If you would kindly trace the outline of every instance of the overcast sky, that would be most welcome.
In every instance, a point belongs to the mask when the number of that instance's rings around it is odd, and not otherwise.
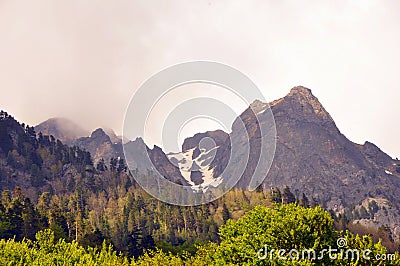
[[[124,112],[135,89],[151,75],[170,65],[191,60],[209,60],[221,62],[234,67],[246,74],[259,86],[268,102],[284,96],[296,85],[308,86],[333,117],[341,131],[354,142],[372,141],[393,157],[400,156],[399,132],[400,90],[400,1],[392,1],[163,1],[102,1],[96,0],[34,1],[0,0],[0,108],[6,110],[22,122],[35,125],[51,117],[61,116],[66,117],[89,129],[107,125],[121,134]]]

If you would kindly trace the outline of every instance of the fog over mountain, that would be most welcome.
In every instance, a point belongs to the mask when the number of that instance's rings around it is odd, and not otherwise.
[[[400,32],[398,28],[400,21],[400,3],[396,1],[356,1],[342,2],[252,1],[248,2],[208,1],[193,3],[150,1],[123,1],[119,2],[79,1],[54,1],[47,0],[38,2],[2,1],[0,5],[0,32],[2,39],[0,46],[0,106],[25,123],[36,125],[50,117],[66,117],[92,130],[104,125],[113,128],[120,136],[123,118],[129,99],[142,82],[165,67],[182,62],[201,59],[221,62],[236,68],[250,77],[260,88],[266,99],[270,101],[284,95],[287,89],[300,84],[311,88],[329,110],[331,115],[347,137],[360,144],[366,139],[370,139],[390,155],[400,157],[400,144],[391,142],[399,135],[399,125],[395,122],[399,113],[400,77],[397,70],[400,66]],[[198,133],[208,129],[199,127]]]
[[[88,136],[89,132],[70,120],[65,118],[57,117],[59,118],[51,118],[35,126],[35,130],[38,132],[41,132],[46,135],[53,135],[55,138],[60,140],[67,144],[72,144],[73,141],[81,137]]]

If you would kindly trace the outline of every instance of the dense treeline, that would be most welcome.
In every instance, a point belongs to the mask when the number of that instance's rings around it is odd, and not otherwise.
[[[105,193],[91,194],[87,198],[77,192],[68,197],[43,193],[35,207],[18,187],[13,192],[3,191],[0,206],[0,237],[20,240],[24,238],[33,239],[35,233],[42,229],[49,228],[54,232],[56,239],[74,240],[84,246],[101,246],[104,240],[114,245],[116,249],[128,256],[140,256],[144,249],[152,249],[159,247],[166,251],[178,252],[184,250],[195,252],[194,244],[210,241],[219,242],[218,227],[228,219],[241,217],[245,212],[257,205],[272,206],[268,196],[260,192],[251,193],[240,190],[232,190],[225,197],[210,204],[196,207],[180,207],[162,203],[148,195],[138,188],[125,191],[123,195],[117,198],[107,198]]]
[[[63,239],[55,240],[54,233],[50,230],[41,231],[37,233],[35,241],[24,240],[20,242],[12,240],[0,240],[0,263],[11,265],[141,265],[285,265],[399,265],[400,261],[399,254],[390,254],[381,243],[374,244],[369,236],[360,237],[348,232],[344,235],[333,227],[334,222],[329,213],[319,207],[311,208],[306,208],[293,204],[278,204],[271,208],[257,206],[237,221],[230,219],[220,228],[219,233],[222,241],[218,244],[210,242],[199,247],[195,254],[184,253],[180,255],[176,255],[158,250],[148,251],[138,258],[128,258],[113,251],[112,247],[103,242],[101,249],[89,247],[85,249],[76,242],[66,243]]]

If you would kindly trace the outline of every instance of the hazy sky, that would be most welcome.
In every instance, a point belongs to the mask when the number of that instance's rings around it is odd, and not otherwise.
[[[96,0],[34,1],[0,0],[0,108],[6,110],[21,121],[34,125],[50,117],[61,116],[69,118],[91,130],[99,126],[108,126],[121,133],[124,113],[130,98],[137,87],[151,75],[168,66],[185,61],[196,60],[209,60],[221,62],[234,67],[245,73],[259,86],[267,100],[271,101],[287,94],[293,86],[302,85],[310,88],[333,117],[341,131],[354,142],[362,143],[366,140],[372,141],[393,157],[400,156],[399,132],[400,90],[400,1],[392,1],[164,1],[102,1]]]

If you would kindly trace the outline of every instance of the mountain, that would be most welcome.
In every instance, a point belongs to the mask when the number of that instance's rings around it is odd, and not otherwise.
[[[94,172],[93,163],[89,152],[83,150],[76,147],[69,147],[53,137],[41,134],[36,134],[34,128],[21,124],[10,115],[0,110],[0,191],[8,190],[11,191],[19,187],[33,202],[37,201],[38,196],[43,192],[50,192],[56,194],[60,194],[70,192],[77,187],[85,188],[87,190],[92,190],[95,185],[93,181]]]
[[[352,142],[341,133],[332,118],[322,105],[309,89],[302,87],[294,87],[287,96],[270,104],[275,119],[277,132],[277,145],[273,164],[264,182],[265,187],[275,186],[279,187],[288,186],[297,194],[303,192],[317,199],[326,208],[339,213],[345,213],[357,220],[364,220],[355,211],[364,200],[378,202],[389,202],[393,208],[390,213],[384,205],[380,205],[378,210],[369,212],[372,223],[377,226],[388,223],[396,234],[400,234],[400,201],[398,197],[400,193],[400,175],[398,171],[400,163],[383,152],[375,145],[369,142],[360,145]],[[246,186],[245,181],[240,186]],[[244,181],[249,177],[244,177]]]
[[[299,86],[292,89],[289,94],[282,98],[268,104],[256,101],[238,117],[237,122],[242,120],[249,135],[250,148],[249,158],[243,174],[236,186],[242,188],[248,188],[261,152],[258,148],[262,135],[258,124],[269,123],[263,114],[270,107],[275,119],[276,129],[276,146],[275,155],[270,170],[261,185],[264,189],[289,187],[298,199],[304,193],[315,200],[324,207],[338,214],[345,214],[347,218],[361,224],[377,227],[384,225],[388,225],[396,235],[400,234],[400,169],[400,161],[393,159],[372,143],[366,142],[362,145],[353,143],[342,134],[329,114],[309,89]],[[233,146],[241,146],[244,141],[244,135],[234,123],[230,135],[219,132],[207,132],[198,134],[184,141],[181,153],[169,155],[170,160],[181,167],[181,172],[185,172],[199,168],[199,157],[208,150],[199,148],[203,139],[213,138],[216,145],[212,149],[212,161],[201,165],[199,172],[188,172],[184,178],[195,187],[199,185],[206,187],[205,178],[210,185],[215,181],[220,181],[222,174],[227,168]],[[233,164],[229,170],[229,174],[221,178],[228,178],[242,172],[242,168]],[[237,149],[232,156],[231,160],[235,161],[246,156],[246,150]],[[360,211],[362,207],[366,210]]]
[[[309,89],[302,87],[295,87],[284,97],[269,104],[276,123],[277,138],[275,155],[271,168],[262,185],[266,189],[273,187],[283,188],[289,186],[298,198],[301,192],[314,198],[327,209],[331,210],[337,213],[346,214],[349,219],[353,219],[366,225],[378,227],[385,224],[390,226],[395,234],[400,234],[400,202],[398,198],[400,187],[399,161],[393,159],[382,151],[375,145],[369,142],[360,145],[352,142],[341,133],[332,118],[322,105]],[[370,210],[368,219],[361,217],[359,209],[365,201],[378,203],[378,210]],[[257,119],[252,118],[248,109],[240,117],[246,124],[246,128],[250,129],[257,128]],[[246,171],[236,186],[246,188],[251,177]],[[225,151],[218,154],[222,155],[215,158],[216,164],[223,164],[230,147],[225,147]],[[254,158],[250,157],[248,166],[255,165]],[[220,172],[216,171],[214,175],[218,176]],[[387,205],[391,205],[390,212]]]
[[[89,137],[83,137],[73,140],[71,143],[85,150],[89,151],[92,156],[95,165],[102,157],[106,163],[110,162],[111,158],[122,158],[123,156],[122,145],[121,141],[111,129],[107,129],[108,134],[101,128],[97,128],[99,129],[94,130]]]
[[[75,123],[65,118],[51,118],[34,127],[37,133],[41,132],[44,135],[52,135],[55,139],[59,139],[64,143],[71,146],[75,145],[90,152],[95,165],[102,157],[107,164],[113,158],[123,157],[121,137],[117,136],[111,128],[98,128],[91,133],[88,131],[83,129]]]
[[[36,126],[35,125],[35,130],[37,133],[41,132],[45,135],[51,135],[60,140],[66,144],[71,144],[75,140],[81,137],[88,136],[89,132],[81,127],[75,123],[65,118],[58,117],[56,118],[51,118],[43,122]]]
[[[268,104],[256,100],[236,119],[229,134],[222,131],[214,131],[199,133],[185,140],[182,146],[182,152],[165,154],[160,147],[149,148],[140,137],[123,145],[113,133],[98,128],[88,137],[79,138],[70,142],[90,152],[96,164],[103,157],[107,163],[112,158],[123,157],[123,147],[130,155],[129,165],[134,174],[148,175],[156,170],[167,179],[176,183],[191,186],[194,191],[215,187],[224,182],[240,188],[253,189],[258,185],[265,190],[290,188],[298,199],[303,193],[327,209],[357,223],[373,227],[388,226],[394,234],[399,235],[400,229],[400,161],[393,159],[372,143],[355,144],[342,134],[327,111],[309,89],[299,86],[294,88],[285,96]],[[273,124],[266,114],[272,111],[276,127],[276,139],[275,154],[268,174],[258,173],[260,180],[265,177],[261,184],[251,182],[263,150],[260,147],[260,141],[267,137]],[[59,126],[47,128],[54,135],[64,137],[72,134]],[[267,132],[262,132],[259,125],[267,125]],[[11,133],[10,136],[15,139],[20,133]],[[8,145],[3,139],[3,146],[6,150]],[[250,147],[246,148],[247,135]],[[241,162],[246,159],[246,165]]]

